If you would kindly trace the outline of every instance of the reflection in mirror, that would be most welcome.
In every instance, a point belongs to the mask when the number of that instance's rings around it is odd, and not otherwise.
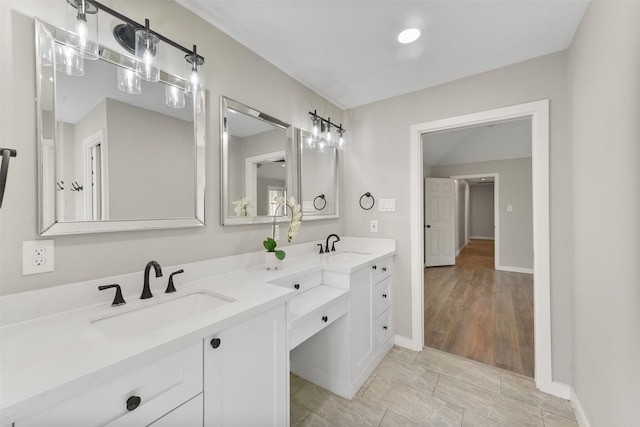
[[[222,156],[222,211],[221,220],[223,225],[271,222],[273,216],[283,216],[287,213],[277,209],[275,198],[280,196],[287,197],[291,194],[290,185],[293,169],[289,163],[291,148],[291,126],[279,120],[223,96],[221,104]]]
[[[83,60],[81,73],[64,65],[70,63],[64,52],[64,31],[39,21],[36,26],[38,81],[38,110],[40,170],[40,229],[42,235],[196,226],[204,223],[204,104],[187,97],[187,102],[180,103],[179,93],[184,97],[186,80],[164,73],[160,82],[152,83],[135,78],[132,71],[134,59],[101,46],[99,60]]]
[[[299,129],[297,135],[297,144],[299,156],[300,174],[300,194],[304,220],[339,218],[338,163],[338,148],[313,143],[312,133]]]

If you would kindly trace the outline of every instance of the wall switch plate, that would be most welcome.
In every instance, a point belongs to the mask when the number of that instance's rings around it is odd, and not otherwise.
[[[23,241],[23,260],[22,264],[23,270],[22,274],[27,275],[36,274],[54,271],[54,240],[39,240],[35,241]]]
[[[395,211],[395,199],[381,199],[378,201],[379,211],[381,211],[391,212]]]
[[[370,220],[370,232],[378,232],[378,221],[376,220]]]

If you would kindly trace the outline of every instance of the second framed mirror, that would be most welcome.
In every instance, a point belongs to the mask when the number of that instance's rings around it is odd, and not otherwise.
[[[309,131],[298,129],[296,143],[299,157],[300,197],[304,220],[323,219],[339,218],[339,187],[338,170],[339,150],[335,147],[316,142]]]
[[[276,208],[274,199],[279,196],[287,198],[291,196],[297,197],[297,189],[296,158],[293,151],[293,129],[289,124],[231,99],[222,96],[221,103],[221,221],[222,225],[235,225],[273,222],[273,216],[282,215]],[[287,218],[282,216],[282,222]]]

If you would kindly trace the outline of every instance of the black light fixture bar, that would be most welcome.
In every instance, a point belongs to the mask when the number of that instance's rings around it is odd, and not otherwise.
[[[145,29],[145,25],[143,25],[95,0],[84,0],[94,5],[99,9],[133,26],[137,29]],[[193,57],[195,56],[199,65],[204,63],[204,57],[189,49],[166,37],[150,29],[149,32],[157,37],[164,42],[176,48]]]
[[[330,117],[326,119],[321,116],[317,114],[317,110],[314,110],[314,112],[309,112],[313,119],[318,119],[322,122],[320,123],[328,124],[330,128],[332,126],[338,129],[338,132],[341,136],[347,130],[343,128],[341,122],[340,124],[336,124],[330,121]]]

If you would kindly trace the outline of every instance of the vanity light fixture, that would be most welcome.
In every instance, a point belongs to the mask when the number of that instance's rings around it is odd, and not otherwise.
[[[196,106],[201,105],[204,98],[204,80],[200,69],[206,59],[196,52],[196,46],[191,50],[162,35],[150,29],[149,20],[145,18],[145,26],[95,0],[66,0],[73,10],[73,21],[67,26],[65,39],[67,46],[77,52],[76,56],[82,59],[97,59],[99,52],[97,20],[99,11],[104,12],[124,22],[113,29],[113,36],[120,45],[129,52],[135,55],[135,63],[131,67],[135,72],[138,81],[129,78],[129,73],[122,74],[122,79],[118,77],[119,87],[135,87],[140,85],[139,78],[154,82],[159,81],[160,74],[159,59],[159,42],[161,41],[185,53],[185,59],[190,67],[186,78],[189,79],[188,90],[197,99]],[[57,63],[64,64],[65,71],[70,70],[76,75],[81,75],[78,70],[83,69],[83,62],[74,59],[66,51],[64,56],[55,59],[62,59]],[[183,95],[172,93],[171,103],[180,104],[179,99]],[[66,57],[70,57],[68,61],[63,63]],[[167,96],[167,103],[171,102]]]
[[[79,55],[77,51],[71,48],[67,45],[55,44],[55,58],[56,70],[64,73],[70,76],[84,76],[84,59]]]
[[[98,7],[89,0],[66,0],[72,9],[72,13],[68,13],[68,26],[65,37],[67,46],[77,52],[83,59],[97,60],[99,55],[98,34],[98,18],[97,20]]]
[[[141,80],[135,73],[132,69],[122,67],[118,67],[117,73],[118,75],[118,89],[121,91],[131,95],[136,95],[141,94]]]
[[[165,85],[165,93],[166,105],[176,109],[185,107],[185,92],[181,89],[175,86],[171,85]]]
[[[315,111],[310,113],[313,127],[312,140],[307,143],[308,148],[316,147],[322,152],[325,146],[335,147],[341,150],[344,149],[345,144],[343,135],[346,131],[342,126],[342,124],[336,124],[330,121],[330,118],[325,119],[317,114],[317,110],[313,110]],[[332,127],[338,135],[337,142],[334,137]]]

